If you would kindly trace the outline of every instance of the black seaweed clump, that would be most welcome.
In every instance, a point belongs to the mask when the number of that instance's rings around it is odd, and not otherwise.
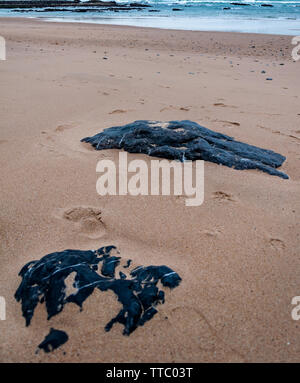
[[[277,170],[278,167],[282,165],[286,158],[280,154],[235,140],[231,137],[208,129],[188,120],[180,121],[171,121],[167,123],[156,122],[144,120],[140,120],[123,126],[111,127],[91,137],[83,138],[81,141],[89,143],[97,150],[110,149],[123,149],[128,152],[135,153],[143,153],[152,156],[181,161],[190,160],[203,160],[212,162],[240,170],[249,169],[258,169],[271,175],[278,176],[285,179],[290,178],[286,174]]]
[[[27,327],[30,323],[38,303],[45,303],[48,316],[48,320],[62,311],[66,303],[72,302],[82,308],[83,303],[93,292],[96,287],[101,291],[112,290],[117,296],[118,300],[123,306],[119,313],[104,327],[108,332],[117,321],[124,325],[123,335],[130,335],[136,328],[152,318],[157,312],[156,307],[158,303],[164,303],[164,292],[157,287],[159,280],[164,287],[174,288],[179,285],[181,279],[179,275],[167,266],[140,266],[133,269],[129,274],[130,278],[120,271],[119,278],[115,277],[116,269],[120,262],[121,257],[111,255],[112,250],[116,250],[115,246],[105,246],[95,251],[67,250],[49,254],[38,260],[27,263],[21,270],[19,274],[23,279],[15,294],[16,301],[21,301],[23,314]],[[72,293],[67,296],[66,278],[74,272],[73,288]],[[126,268],[131,264],[128,260]],[[101,274],[97,271],[101,269]]]
[[[68,336],[65,331],[58,330],[51,328],[49,333],[45,338],[39,345],[38,348],[43,350],[47,353],[56,349],[68,341]]]

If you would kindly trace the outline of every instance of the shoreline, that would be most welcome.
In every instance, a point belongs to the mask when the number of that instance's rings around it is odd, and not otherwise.
[[[161,35],[165,35],[166,39],[164,46],[168,49],[173,49],[176,43],[172,36],[179,36],[185,42],[177,44],[180,51],[184,51],[197,50],[193,46],[197,40],[201,41],[200,48],[204,43],[205,47],[205,54],[212,54],[218,56],[226,55],[227,56],[233,56],[237,55],[249,57],[254,57],[258,59],[272,55],[272,59],[276,61],[286,61],[292,60],[291,55],[284,52],[291,52],[293,48],[290,35],[280,35],[233,32],[209,31],[179,30],[121,25],[115,25],[92,23],[68,22],[58,22],[50,20],[45,20],[37,18],[16,17],[12,18],[4,18],[0,17],[0,22],[7,22],[8,25],[16,23],[21,24],[25,24],[57,25],[68,30],[75,28],[90,28],[96,30],[110,31],[110,29],[117,32],[128,31],[134,39],[135,31],[140,31],[143,35],[148,33],[154,35],[157,43]],[[274,39],[278,44],[283,44],[284,48],[273,49],[273,45]],[[214,39],[218,41],[219,45],[216,50],[216,43]],[[207,40],[205,39],[213,35],[213,39]],[[192,41],[186,42],[186,38]],[[242,44],[243,50],[239,49]],[[258,42],[259,45],[254,45]]]
[[[143,39],[139,43],[139,47],[143,41],[150,43],[144,34],[152,34],[158,43],[160,36],[164,35],[166,39],[164,42],[164,49],[172,49],[177,45],[180,51],[193,51],[197,52],[197,48],[193,46],[197,40],[200,42],[199,49],[204,45],[204,51],[200,54],[212,54],[218,56],[234,56],[239,55],[242,57],[254,57],[258,59],[271,56],[274,61],[287,61],[292,60],[291,53],[293,46],[291,43],[291,36],[287,35],[280,35],[233,32],[209,31],[179,30],[121,25],[115,25],[92,23],[68,22],[58,22],[50,20],[45,20],[37,18],[18,17],[6,18],[0,17],[0,22],[7,22],[8,25],[16,23],[25,24],[57,25],[68,30],[72,30],[72,28],[90,28],[96,30],[110,31],[110,29],[117,32],[128,32],[134,39],[135,31],[143,32]],[[274,42],[284,46],[276,50],[273,46]],[[181,42],[175,42],[173,36],[180,36]],[[205,39],[213,35],[213,39]],[[216,50],[216,40],[219,45]],[[186,37],[190,40],[186,42]],[[242,51],[240,46],[243,46]]]
[[[81,21],[65,21],[48,19],[40,17],[32,17],[14,16],[4,17],[0,16],[0,21],[6,21],[11,20],[12,22],[21,21],[22,23],[31,22],[57,24],[75,26],[82,25],[86,25],[91,27],[108,28],[124,29],[141,30],[145,31],[150,30],[164,32],[189,33],[202,34],[229,35],[237,35],[253,37],[260,36],[268,38],[283,38],[287,39],[295,36],[296,35],[277,34],[246,32],[222,31],[200,30],[171,29],[166,28],[152,27],[129,25],[111,24],[101,23],[97,23]]]
[[[206,32],[232,33],[252,34],[265,35],[288,36],[293,37],[300,33],[300,29],[297,30],[298,33],[292,34],[287,34],[289,33],[283,34],[279,33],[277,34],[272,32],[268,33],[264,32],[256,32],[242,31],[240,30],[236,31],[224,30],[202,29],[204,30],[195,29],[175,28],[177,27],[172,28],[169,26],[165,28],[158,26],[143,26],[131,24],[121,23],[116,23],[116,19],[112,22],[106,22],[108,23],[100,22],[84,21],[74,20],[68,21],[67,19],[63,20],[59,19],[57,20],[48,18],[50,19],[45,19],[45,21],[52,22],[72,23],[93,24],[107,25],[116,26],[123,26],[141,28],[149,28],[163,30],[185,31]],[[209,20],[215,23],[219,20],[217,19],[213,20]],[[179,20],[182,21],[188,21],[188,17],[186,20]],[[232,23],[236,20],[231,20]]]
[[[232,19],[228,18],[209,18],[193,16],[169,16],[167,17],[158,15],[154,17],[140,15],[140,17],[122,15],[122,17],[112,16],[106,16],[95,18],[90,17],[84,21],[84,17],[77,19],[70,15],[66,16],[54,16],[50,14],[46,16],[37,15],[23,16],[10,15],[4,16],[0,14],[0,18],[25,19],[33,19],[50,22],[61,23],[72,23],[98,25],[105,25],[155,29],[172,30],[176,31],[181,30],[185,31],[206,32],[236,33],[262,35],[266,35],[288,36],[292,37],[300,34],[300,25],[298,20],[281,20],[277,19],[271,20],[261,18],[251,20],[240,18]],[[275,30],[282,29],[286,26],[292,27],[294,22],[296,21],[298,28],[286,31],[285,33],[275,33]],[[199,22],[206,26],[200,29],[192,24]],[[240,24],[236,31],[231,29],[234,23]],[[269,24],[267,28],[265,24],[267,20]],[[187,24],[191,25],[187,30],[186,27]],[[263,25],[264,30],[256,31],[262,28]],[[220,29],[215,29],[217,24]],[[272,28],[272,22],[276,24]],[[250,29],[248,25],[253,25]],[[166,27],[162,26],[167,23]],[[269,32],[265,29],[268,28]]]

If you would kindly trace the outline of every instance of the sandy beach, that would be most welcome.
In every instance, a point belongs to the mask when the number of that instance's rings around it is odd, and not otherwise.
[[[292,42],[290,36],[166,30],[86,24],[46,22],[30,19],[1,18],[0,35],[6,38],[7,61],[0,61],[0,156],[1,165],[0,254],[0,295],[6,299],[6,320],[0,321],[0,362],[300,362],[300,323],[291,318],[292,298],[300,295],[300,259],[299,220],[300,200],[300,103],[299,83],[300,63],[291,59]],[[118,150],[96,151],[79,140],[113,126],[140,120],[190,120],[244,142],[281,153],[288,158],[280,169],[291,177],[287,181],[255,170],[239,171],[209,162],[205,162],[205,197],[202,206],[186,207],[184,198],[176,196],[99,196],[96,191],[96,165],[99,159],[118,159]],[[122,335],[122,325],[115,325],[108,334],[103,327],[118,311],[120,304],[113,293],[96,291],[85,301],[82,312],[73,304],[66,305],[63,312],[48,321],[44,305],[39,305],[29,327],[25,327],[20,305],[13,296],[21,281],[18,273],[24,264],[52,252],[68,249],[96,249],[105,245],[116,245],[124,259],[133,259],[133,265],[167,265],[180,274],[182,282],[176,289],[166,292],[166,302],[158,307],[158,314],[128,337]],[[52,353],[34,352],[48,332],[50,327],[61,328],[68,333],[70,340]],[[149,162],[151,157],[141,154],[129,154],[130,159],[139,158]]]

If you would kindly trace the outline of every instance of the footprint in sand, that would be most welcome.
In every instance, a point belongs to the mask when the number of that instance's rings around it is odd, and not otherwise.
[[[241,123],[232,121],[220,120],[216,120],[216,122],[219,122],[223,124],[223,127],[238,127],[241,125],[239,124]]]
[[[292,134],[287,134],[280,132],[282,131],[277,130],[273,130],[270,128],[265,127],[260,125],[257,125],[259,128],[269,131],[273,134],[281,135],[282,136],[291,138],[296,140],[300,140],[300,137],[296,136]],[[297,131],[294,132],[297,134],[299,134],[300,132],[298,129]]]
[[[82,158],[90,152],[90,148],[83,146],[80,141],[81,137],[80,128],[79,130],[80,124],[73,122],[66,122],[68,123],[61,124],[55,127],[48,131],[41,131],[41,138],[40,142],[37,142],[36,145],[49,152],[57,156],[61,157]]]
[[[284,250],[285,248],[285,244],[283,240],[276,238],[271,238],[270,237],[269,242],[274,249],[279,250]]]
[[[160,110],[160,112],[161,112],[172,109],[174,107],[170,106],[169,107],[165,107]]]
[[[117,109],[115,110],[114,110],[108,114],[117,114],[126,113],[127,111],[128,110]]]
[[[179,306],[173,306],[173,308],[167,307],[164,312],[164,319],[166,320],[160,322],[162,328],[166,327],[170,327],[173,329],[174,339],[175,340],[174,344],[180,343],[182,334],[185,334],[188,338],[197,340],[198,352],[203,353],[203,355],[210,355],[210,357],[215,359],[225,357],[225,355],[231,359],[240,362],[245,361],[245,356],[235,349],[221,337],[211,321],[204,313],[205,312],[194,306],[183,305]],[[169,350],[171,354],[178,355],[181,359],[186,357],[185,353],[178,348],[174,347]],[[182,318],[185,318],[183,326]]]
[[[234,108],[238,108],[235,106],[231,105],[227,105],[223,103],[219,102],[220,103],[215,103],[212,105],[219,107],[225,107]]]
[[[59,209],[59,213],[57,217],[73,223],[80,233],[81,234],[91,239],[97,239],[102,237],[106,233],[104,222],[103,222],[100,209],[92,207],[87,207],[79,206],[66,209]]]
[[[160,110],[160,112],[162,112],[170,110],[177,110],[184,111],[188,111],[192,108],[190,106],[176,107],[172,105],[168,105],[170,106],[165,107]]]
[[[210,230],[204,230],[200,232],[208,237],[212,237],[215,238],[220,236],[222,233],[223,232],[219,229],[214,229]]]
[[[235,198],[230,194],[222,191],[218,191],[213,193],[213,199],[221,200],[225,200],[229,201],[236,202]]]
[[[299,137],[292,135],[288,135],[289,137],[300,141],[300,137]]]
[[[74,128],[76,126],[73,124],[61,124],[63,125],[58,125],[55,129],[54,131],[58,133],[61,132],[65,131],[65,130]]]

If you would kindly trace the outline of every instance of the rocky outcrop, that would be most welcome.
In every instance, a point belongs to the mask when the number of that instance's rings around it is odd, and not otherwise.
[[[48,353],[56,349],[68,341],[68,336],[66,332],[52,328],[51,327],[50,331],[43,341],[39,344],[38,348],[43,350],[47,353]]]
[[[96,8],[106,8],[131,9],[139,9],[143,8],[150,7],[150,5],[136,3],[126,4],[119,4],[114,1],[91,1],[82,3],[77,1],[51,0],[39,0],[41,1],[34,0],[30,0],[26,1],[22,0],[17,0],[13,1],[0,1],[0,9],[29,9],[54,8],[58,9],[62,7],[71,11],[75,8],[76,9],[81,8],[93,10],[91,9]]]
[[[61,312],[66,304],[72,302],[82,308],[83,303],[93,292],[95,288],[103,292],[110,290],[114,292],[122,306],[118,314],[106,324],[105,330],[109,331],[116,322],[124,325],[123,335],[130,335],[138,326],[142,326],[154,316],[157,312],[156,306],[160,303],[164,303],[164,291],[157,287],[158,281],[162,287],[174,288],[179,285],[181,278],[177,273],[165,265],[159,266],[139,266],[128,272],[131,260],[120,269],[118,277],[116,277],[116,268],[120,265],[121,257],[111,254],[116,251],[115,246],[104,246],[95,251],[67,250],[49,254],[38,260],[27,263],[21,270],[19,274],[23,279],[15,294],[16,300],[21,302],[23,315],[26,321],[26,325],[29,326],[38,303],[45,303],[48,316],[48,320]],[[53,330],[39,346],[47,352],[49,344],[54,348],[67,341],[66,334],[62,334],[60,330]]]
[[[97,150],[110,149],[121,149],[133,153],[142,153],[152,156],[181,161],[190,160],[203,160],[212,162],[234,168],[239,170],[250,169],[257,169],[272,175],[278,176],[287,179],[288,177],[285,173],[278,171],[277,168],[282,165],[286,158],[280,154],[235,140],[231,137],[208,129],[194,122],[186,120],[182,121],[171,121],[167,123],[140,120],[123,126],[119,126],[106,129],[102,132],[90,137],[83,138],[82,141],[89,143]]]
[[[233,2],[231,3],[230,4],[238,6],[250,6],[250,4],[246,3]]]

